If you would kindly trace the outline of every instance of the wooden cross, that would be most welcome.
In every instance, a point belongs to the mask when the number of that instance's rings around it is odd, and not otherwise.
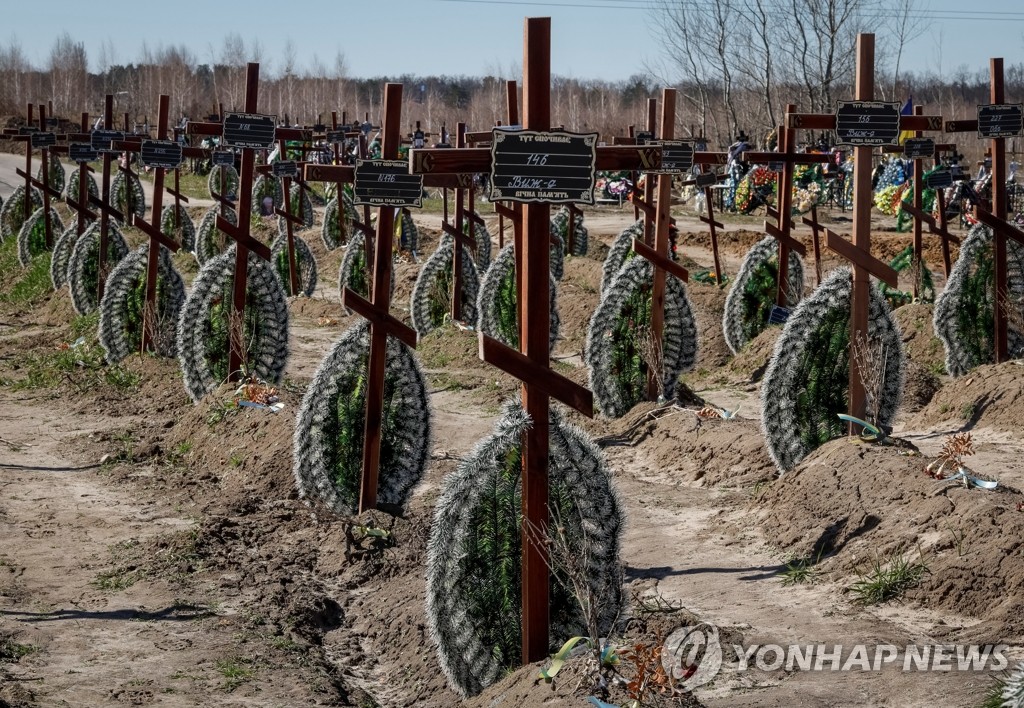
[[[549,203],[531,203],[523,206],[523,237],[516,245],[520,342],[518,351],[479,332],[481,358],[523,381],[522,403],[533,424],[523,437],[522,457],[523,465],[522,490],[523,537],[522,628],[524,663],[539,660],[547,656],[549,641],[549,576],[546,548],[530,540],[531,529],[546,529],[548,521],[549,404],[551,396],[590,417],[594,412],[591,392],[550,369],[549,346],[550,309],[549,272],[550,245]],[[525,25],[523,112],[525,130],[550,131],[550,18],[527,18]],[[410,150],[410,170],[414,173],[489,172],[492,152],[489,148]],[[609,170],[658,167],[662,153],[658,146],[614,146],[597,148],[596,170]]]
[[[395,208],[383,205],[379,210],[371,292],[369,302],[347,287],[342,294],[342,304],[368,320],[370,334],[362,472],[359,506],[360,513],[376,507],[384,398],[387,339],[390,334],[411,348],[417,347],[417,332],[390,314],[390,288],[392,261],[392,248]],[[402,84],[390,83],[385,84],[382,159],[397,160],[400,136]]]
[[[255,148],[243,147],[242,152],[238,200],[238,226],[222,216],[217,216],[216,227],[236,242],[235,265],[233,281],[232,306],[231,316],[241,322],[245,321],[244,314],[246,303],[248,264],[248,255],[251,251],[268,262],[271,258],[270,248],[251,236],[249,215],[251,211],[255,153]],[[245,364],[243,334],[240,327],[230,327],[229,364],[229,379],[235,381],[242,379]],[[258,104],[259,64],[252,62],[247,64],[244,112],[248,114],[256,114]],[[225,123],[189,123],[188,130],[189,134],[223,135]]]
[[[24,170],[17,170],[17,174],[25,179],[24,218],[26,222],[32,213],[32,202],[31,195],[33,184],[31,135],[33,131],[34,112],[35,106],[29,102],[27,106],[27,118],[24,131],[19,133],[15,131],[9,137],[12,141],[25,142],[26,158]]]
[[[718,229],[724,229],[724,224],[715,219],[714,206],[713,184],[725,175],[718,175],[714,180],[706,181],[700,178],[690,178],[679,183],[683,186],[694,185],[703,191],[706,210],[706,214],[700,215],[699,220],[708,225],[711,240],[716,283],[721,288],[724,284],[724,276],[721,265],[718,235]],[[719,164],[728,164],[728,152],[695,152],[694,163],[701,166],[701,175],[708,175],[714,174],[712,165]]]
[[[990,212],[977,206],[976,215],[979,221],[994,230],[995,285],[994,302],[994,347],[996,364],[1009,360],[1007,304],[1008,295],[1007,282],[1008,271],[1007,262],[1007,239],[1011,238],[1022,243],[1022,232],[1006,222],[1007,215],[1006,172],[1006,154],[1005,137],[993,137],[989,149],[992,160],[991,182],[992,194],[992,208]],[[991,58],[990,63],[990,104],[1000,105],[1006,103],[1003,58]],[[945,126],[946,133],[963,132],[974,132],[979,130],[979,120],[948,121]]]
[[[123,221],[125,217],[111,204],[111,163],[115,155],[110,151],[105,151],[102,156],[103,160],[102,178],[99,198],[89,195],[89,203],[98,208],[100,213],[99,245],[98,258],[98,270],[100,274],[97,284],[97,302],[102,301],[105,284],[106,265],[110,224],[110,217]],[[105,97],[103,122],[104,130],[113,130],[113,95],[108,93]]]
[[[854,146],[854,194],[852,243],[830,229],[826,229],[826,247],[853,264],[850,333],[851,347],[858,341],[867,337],[870,294],[869,276],[873,275],[893,288],[899,287],[897,273],[888,265],[871,255],[871,212],[873,201],[871,181],[872,146],[868,144]],[[855,101],[872,102],[874,94],[874,34],[861,33],[857,38]],[[863,420],[866,416],[866,393],[856,357],[851,356],[849,370],[849,415]],[[837,129],[837,114],[800,114],[786,111],[786,127],[796,129],[821,130]],[[939,130],[942,121],[940,116],[900,116],[898,122],[898,130]],[[850,434],[857,434],[856,425],[850,424]]]
[[[934,189],[939,213],[937,218],[923,210],[923,191],[928,186],[924,184],[924,167],[920,160],[914,160],[914,192],[912,204],[903,204],[903,209],[914,218],[914,261],[923,267],[923,249],[922,226],[927,225],[930,233],[940,236],[943,256],[944,274],[948,281],[951,272],[952,264],[949,243],[960,244],[960,239],[948,231],[946,215],[944,189],[938,188]],[[935,144],[935,166],[941,165],[939,156],[942,152],[955,150],[955,144]],[[918,297],[919,283],[914,281],[914,296]],[[919,115],[924,108],[918,105],[915,109],[915,115]],[[919,130],[916,134],[920,136]]]
[[[40,148],[42,180],[36,179],[31,172],[32,134],[22,136],[16,136],[15,140],[26,139],[26,170],[16,169],[16,173],[25,179],[26,187],[25,192],[25,205],[26,221],[31,214],[31,191],[33,186],[41,190],[43,202],[43,213],[46,250],[52,250],[54,242],[50,214],[50,197],[60,199],[60,192],[51,186],[49,176],[49,147]],[[45,105],[39,105],[39,131],[43,133],[46,129],[46,109]],[[29,120],[31,121],[32,111],[29,105]]]
[[[89,221],[97,219],[97,214],[88,208],[89,202],[88,182],[90,173],[94,170],[85,162],[80,162],[78,166],[78,176],[79,180],[77,197],[72,197],[69,193],[65,199],[66,203],[77,213],[76,233],[81,236],[88,226]],[[89,131],[90,117],[88,112],[82,112],[79,133],[67,133],[63,137],[67,144],[53,148],[52,152],[70,154],[70,144],[75,143],[88,143],[90,139]]]
[[[782,168],[778,186],[778,209],[768,211],[770,217],[775,215],[776,225],[766,220],[764,224],[765,231],[778,241],[777,291],[776,306],[789,308],[791,294],[786,292],[789,280],[789,259],[791,250],[806,257],[806,249],[803,243],[792,237],[792,193],[794,168],[796,164],[813,164],[827,162],[831,159],[829,155],[821,153],[796,153],[795,128],[784,125],[778,128],[779,143],[777,152],[743,152],[742,160],[752,163],[770,162],[781,163]],[[793,104],[787,104],[786,114],[795,113],[797,107]],[[820,252],[820,247],[815,247],[816,265]],[[813,237],[817,238],[816,228]]]
[[[151,349],[156,349],[153,339],[156,329],[155,323],[159,256],[161,246],[168,248],[172,253],[179,251],[180,245],[161,231],[161,217],[165,172],[165,167],[154,167],[154,183],[151,216],[149,223],[134,213],[129,212],[133,225],[149,237],[145,298],[143,309],[142,334],[140,352],[145,353]],[[168,131],[169,95],[159,95],[157,139],[162,140]]]

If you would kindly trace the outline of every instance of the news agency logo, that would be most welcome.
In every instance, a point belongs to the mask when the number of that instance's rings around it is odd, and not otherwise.
[[[712,681],[721,673],[738,673],[757,669],[762,672],[789,671],[813,671],[817,672],[901,670],[905,672],[918,671],[941,671],[1000,672],[1010,667],[1009,645],[914,644],[902,646],[887,644],[870,645],[814,644],[769,644],[729,645],[734,660],[726,663],[717,627],[707,623],[677,629],[665,641],[662,653],[663,668],[679,685],[691,691]]]

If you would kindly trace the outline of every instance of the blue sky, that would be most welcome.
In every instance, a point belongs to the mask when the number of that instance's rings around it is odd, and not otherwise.
[[[247,42],[258,38],[264,49],[265,72],[277,73],[286,41],[293,41],[300,69],[309,66],[314,56],[330,68],[338,51],[344,53],[350,77],[414,74],[510,75],[522,58],[522,19],[529,15],[552,16],[552,72],[563,76],[619,80],[643,72],[645,61],[656,61],[661,53],[652,40],[645,0],[523,0],[333,0],[300,0],[273,5],[263,1],[244,4],[223,0],[182,0],[158,5],[141,0],[102,0],[96,3],[66,0],[50,0],[45,7],[25,2],[6,2],[0,44],[15,36],[35,65],[44,65],[55,37],[65,30],[86,46],[94,70],[103,40],[114,42],[117,64],[137,60],[143,39],[152,47],[184,43],[204,63],[219,55],[225,35],[234,31]],[[989,56],[1003,56],[1009,64],[1024,60],[1024,4],[1019,0],[993,0],[970,4],[957,0],[919,0],[916,21],[928,26],[910,42],[904,69],[953,71],[963,63],[972,71],[987,70]],[[895,0],[880,0],[882,5],[895,4]]]

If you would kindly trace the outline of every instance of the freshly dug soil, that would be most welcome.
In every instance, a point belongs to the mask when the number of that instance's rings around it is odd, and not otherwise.
[[[1020,404],[1024,401],[1024,367],[1020,361],[1012,361],[1001,364],[981,366],[962,377],[951,380],[943,386],[920,412],[908,420],[908,426],[914,429],[923,429],[951,424],[966,429],[983,426],[1018,435],[1024,432],[1024,413]]]

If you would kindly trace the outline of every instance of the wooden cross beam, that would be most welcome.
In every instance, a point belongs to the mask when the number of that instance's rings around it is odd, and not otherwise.
[[[27,117],[24,132],[16,133],[9,136],[12,141],[25,142],[26,151],[24,171],[19,170],[18,174],[23,177],[25,181],[24,220],[28,220],[32,212],[31,206],[32,202],[31,195],[32,185],[32,158],[31,133],[35,132],[33,124],[35,105],[28,103],[26,113]]]
[[[794,168],[796,164],[811,164],[826,163],[831,159],[829,155],[821,153],[796,153],[796,142],[795,129],[784,124],[778,128],[779,143],[777,152],[772,153],[748,151],[743,153],[742,159],[752,163],[769,162],[782,163],[782,170],[778,185],[778,209],[774,211],[777,223],[765,222],[765,231],[778,240],[778,268],[776,305],[780,307],[788,307],[790,303],[790,293],[785,292],[789,281],[789,257],[791,249],[802,256],[806,256],[806,249],[804,245],[792,237],[792,197]],[[793,103],[786,106],[786,115],[795,113],[796,107]],[[815,249],[816,257],[820,251],[820,247]]]
[[[812,241],[816,275],[816,286],[821,284],[823,277],[823,273],[820,243],[820,238],[824,228],[818,221],[817,212],[817,205],[812,205],[810,212],[810,217],[806,216],[802,217],[802,223],[810,227],[812,231]]]
[[[977,219],[994,230],[995,289],[994,298],[994,347],[996,364],[1009,360],[1007,304],[1008,291],[1007,238],[1015,238],[1016,229],[1007,229],[1004,225],[1007,215],[1006,172],[1006,136],[1021,135],[1020,107],[1006,105],[1004,73],[1004,63],[1002,58],[991,58],[990,63],[990,105],[978,107],[978,119],[972,120],[948,121],[945,126],[946,133],[963,132],[977,132],[979,136],[990,135],[992,207],[990,212],[983,216],[981,207],[976,209]]]
[[[786,112],[786,126],[791,129],[824,130],[844,128],[840,138],[850,140],[854,147],[854,195],[852,243],[826,229],[826,246],[853,264],[850,334],[850,345],[867,336],[871,274],[893,287],[897,286],[896,273],[889,266],[871,255],[871,211],[873,200],[871,181],[872,146],[894,142],[900,131],[915,130],[940,130],[942,123],[941,116],[898,116],[898,106],[874,103],[874,34],[859,34],[857,38],[856,73],[854,103],[841,103],[835,114],[802,114]],[[850,356],[849,411],[851,416],[862,419],[866,417],[866,391],[856,357]],[[856,127],[840,126],[838,116],[844,110],[844,121],[853,120]],[[849,433],[856,434],[855,425],[851,424]]]
[[[88,208],[88,186],[89,174],[94,170],[84,161],[79,163],[78,174],[79,179],[77,201],[68,196],[66,202],[76,211],[77,217],[76,233],[80,236],[86,230],[88,222],[97,218],[97,214]],[[79,135],[70,135],[66,136],[69,143],[67,147],[69,155],[71,141],[77,139],[87,143],[89,139],[88,135],[90,120],[89,112],[83,112],[81,116],[80,131]]]
[[[550,304],[549,300],[550,206],[541,198],[528,200],[523,208],[523,236],[516,245],[517,277],[519,288],[520,347],[519,352],[479,333],[481,358],[523,380],[522,403],[533,424],[523,437],[522,455],[523,573],[522,591],[523,623],[523,662],[530,662],[545,658],[549,649],[549,574],[546,549],[530,539],[534,530],[547,528],[549,512],[548,505],[549,408],[551,396],[589,416],[593,414],[592,392],[551,371],[549,353]],[[527,18],[525,25],[523,108],[523,130],[546,134],[550,129],[550,18]],[[414,173],[475,172],[490,171],[494,183],[490,148],[464,148],[460,149],[427,149],[410,151],[410,171]],[[661,149],[657,146],[595,147],[595,169],[653,168],[660,165]]]
[[[395,207],[383,206],[379,209],[370,301],[366,300],[348,288],[343,292],[342,303],[369,321],[370,337],[367,377],[366,413],[364,432],[363,460],[359,507],[360,513],[376,507],[384,398],[387,336],[393,336],[412,348],[416,348],[417,332],[389,314],[394,220]],[[384,89],[382,159],[397,160],[400,136],[402,84],[388,83]]]
[[[162,198],[164,189],[165,167],[157,165],[154,168],[154,183],[151,215],[149,223],[134,213],[130,213],[133,224],[149,237],[145,298],[143,309],[143,322],[140,352],[145,353],[150,350],[156,350],[153,338],[156,328],[156,310],[158,271],[160,248],[165,246],[172,252],[178,252],[180,245],[161,231]],[[169,95],[159,95],[157,139],[162,142],[168,131]]]
[[[114,158],[113,154],[109,149],[102,153],[103,164],[99,198],[89,196],[89,203],[97,207],[100,213],[98,268],[100,275],[97,280],[97,302],[101,302],[105,286],[105,277],[111,216],[123,222],[124,216],[111,204],[111,163]],[[108,131],[113,131],[113,94],[106,94],[104,103],[103,130]]]

